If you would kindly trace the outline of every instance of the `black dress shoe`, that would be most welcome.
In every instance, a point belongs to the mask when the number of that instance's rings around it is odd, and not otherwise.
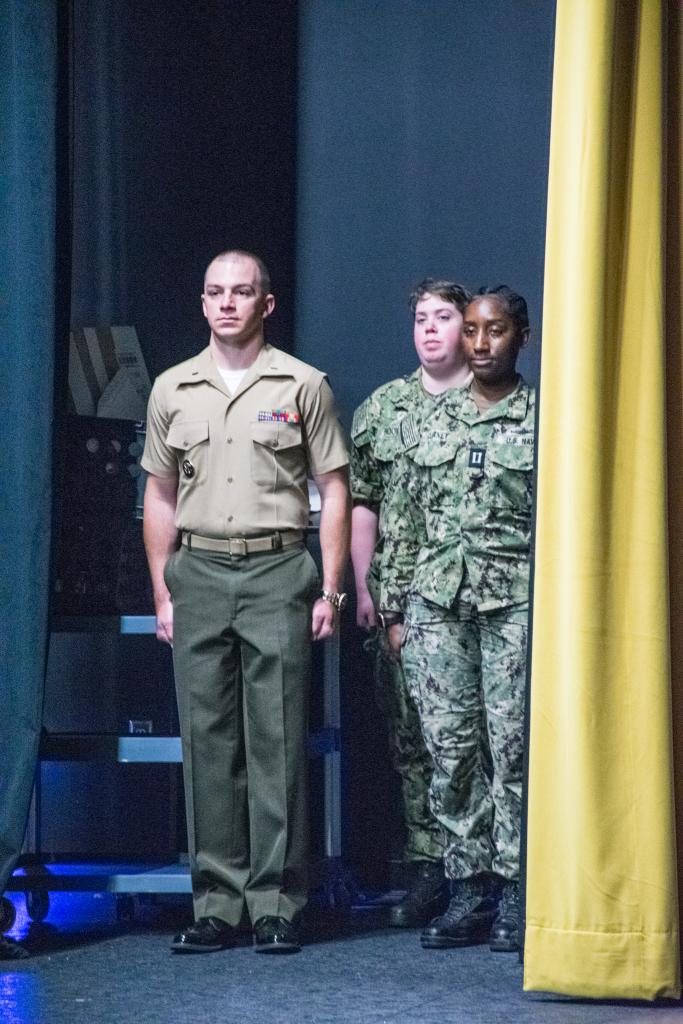
[[[409,887],[404,897],[389,910],[389,924],[394,927],[420,927],[425,925],[437,914],[444,910],[448,901],[448,883],[444,875],[443,863],[423,860],[413,862],[413,876]]]
[[[218,951],[235,943],[237,935],[237,930],[226,922],[216,917],[203,917],[175,936],[171,944],[171,949],[176,952],[200,953]]]
[[[281,917],[271,916],[265,916],[258,919],[253,926],[253,942],[255,952],[264,953],[294,953],[300,951],[301,945],[297,931],[292,922]]]
[[[468,879],[455,880],[451,881],[451,898],[445,913],[435,918],[422,932],[420,941],[423,948],[432,949],[449,948],[467,946],[485,942],[489,936],[490,929],[496,914],[499,897],[499,887],[483,876],[476,876]]]
[[[13,939],[0,934],[0,960],[14,960],[26,958],[29,956],[28,950]]]
[[[495,952],[517,952],[520,944],[519,925],[520,908],[519,901],[519,884],[515,881],[508,881],[504,887],[497,914],[491,929],[489,943],[491,950]]]

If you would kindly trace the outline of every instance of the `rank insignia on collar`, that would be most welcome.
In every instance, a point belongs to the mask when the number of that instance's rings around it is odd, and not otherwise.
[[[258,412],[257,416],[258,422],[281,422],[295,425],[300,423],[300,414],[289,411],[285,409],[275,409],[273,410],[263,410]]]
[[[470,448],[469,457],[469,462],[468,464],[470,468],[483,469],[485,461],[486,449],[480,447],[474,448]]]
[[[185,459],[182,464],[182,469],[184,474],[186,478],[191,479],[195,474],[195,468],[191,462],[187,459]]]

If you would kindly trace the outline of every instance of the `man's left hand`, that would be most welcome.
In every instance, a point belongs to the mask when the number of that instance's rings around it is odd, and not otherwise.
[[[337,625],[338,613],[331,603],[320,598],[314,603],[312,614],[312,636],[313,640],[319,640],[326,639],[334,635]]]

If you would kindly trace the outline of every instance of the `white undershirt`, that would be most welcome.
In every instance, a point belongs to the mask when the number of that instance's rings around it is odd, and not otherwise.
[[[234,394],[238,388],[242,380],[248,372],[248,368],[233,370],[226,370],[220,367],[218,367],[219,372],[231,394]]]

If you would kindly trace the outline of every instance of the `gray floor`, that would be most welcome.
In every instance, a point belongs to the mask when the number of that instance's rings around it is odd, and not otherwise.
[[[220,953],[194,956],[170,954],[167,943],[185,907],[141,908],[133,922],[116,922],[113,897],[54,896],[48,922],[38,926],[19,920],[13,934],[24,936],[33,954],[29,960],[0,964],[0,1021],[4,1024],[185,1024],[196,1021],[205,1024],[329,1024],[359,1022],[366,1024],[443,1024],[450,1022],[477,1024],[542,1022],[546,1024],[607,1024],[643,1022],[683,1024],[683,1003],[650,1004],[584,1002],[521,992],[522,969],[515,955],[491,954],[485,946],[455,951],[422,951],[417,933],[384,929],[380,911],[355,913],[347,923],[312,921],[305,951],[292,957],[255,955],[248,944]]]

